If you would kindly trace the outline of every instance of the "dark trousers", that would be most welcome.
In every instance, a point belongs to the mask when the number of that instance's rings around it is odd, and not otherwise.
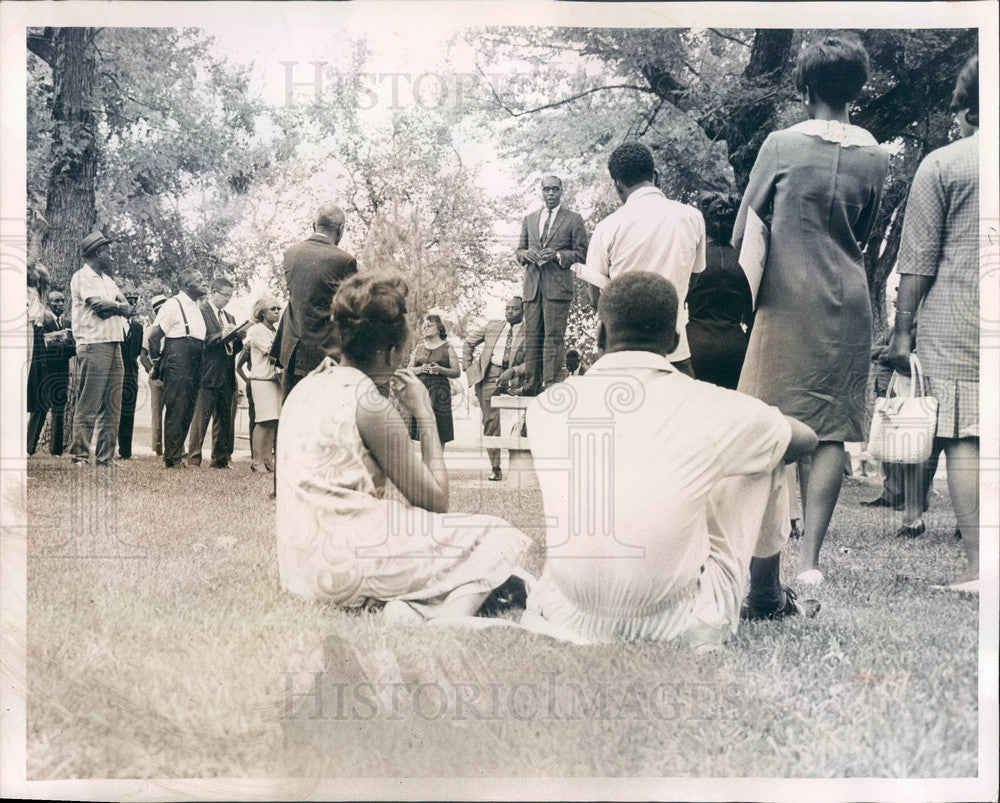
[[[98,465],[106,465],[110,463],[114,455],[120,413],[123,376],[123,365],[120,346],[117,342],[90,344],[78,344],[77,349],[77,391],[71,452],[75,462],[86,462],[89,456],[91,441],[96,428],[97,434],[95,461]]]
[[[165,414],[163,432],[165,465],[169,467],[181,462],[185,454],[184,442],[193,417],[200,381],[203,340],[185,338],[166,338],[161,361],[161,375],[163,382],[163,395]]]
[[[157,455],[163,455],[163,423],[164,413],[163,384],[162,380],[149,379],[148,384],[151,411],[152,441],[151,446]]]
[[[486,372],[481,381],[475,387],[477,397],[482,415],[483,434],[487,436],[500,436],[499,410],[492,408],[491,400],[497,389],[497,382],[502,369],[494,365],[490,364],[487,368]],[[492,467],[497,469],[500,465],[500,449],[487,449],[488,456]]]
[[[64,450],[64,421],[69,382],[68,366],[64,363],[45,374],[42,401],[46,405],[44,409],[37,409],[30,414],[27,435],[27,452],[30,456],[36,451],[47,414],[51,409],[51,417],[49,450],[52,455],[62,455]]]
[[[543,388],[555,382],[564,363],[565,335],[571,302],[545,299],[540,289],[535,299],[524,303],[525,348],[525,365],[526,373],[524,385],[526,395],[535,395]]]
[[[235,387],[226,385],[218,388],[199,388],[188,439],[188,459],[190,463],[200,464],[202,457],[202,450],[210,419],[212,423],[212,466],[223,466],[229,464],[234,448],[234,421],[236,410],[236,398]]]
[[[133,360],[130,364],[126,363],[125,367],[122,392],[122,403],[118,434],[118,446],[119,456],[124,459],[130,459],[132,455],[132,443],[135,413],[138,391],[138,366]]]

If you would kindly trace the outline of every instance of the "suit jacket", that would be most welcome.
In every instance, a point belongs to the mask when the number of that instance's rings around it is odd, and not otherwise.
[[[482,382],[489,366],[491,357],[499,337],[507,322],[503,320],[493,320],[478,328],[471,331],[463,343],[463,360],[469,386],[477,386]],[[524,362],[524,337],[525,327],[522,323],[512,342],[510,367]],[[483,344],[478,356],[473,361],[473,352],[478,344]]]
[[[523,219],[519,245],[515,253],[517,261],[525,267],[523,290],[523,298],[525,302],[535,301],[540,289],[542,298],[558,301],[571,301],[573,296],[573,274],[569,267],[573,264],[586,261],[588,241],[581,215],[561,206],[551,225],[545,242],[540,241],[540,224],[544,226],[544,220],[549,210],[544,209],[531,213]],[[546,247],[557,251],[557,258],[540,267],[524,261],[524,252],[529,249],[539,250]]]
[[[122,354],[125,372],[138,373],[138,368],[137,361],[141,351],[142,347],[144,327],[140,321],[133,317],[129,322],[129,328],[122,343]]]
[[[334,341],[334,329],[330,317],[331,301],[341,281],[358,271],[355,258],[339,248],[325,235],[315,232],[308,239],[289,248],[284,255],[284,269],[289,297],[289,301],[279,326],[272,353],[283,367],[294,366],[295,374],[304,375],[316,368],[326,355],[326,350]]]
[[[202,354],[200,387],[207,389],[236,389],[235,366],[236,355],[242,350],[242,336],[235,336],[228,341],[231,345],[231,353],[227,353],[226,343],[221,338],[222,327],[207,299],[199,302],[199,308],[202,313],[206,328],[206,335]],[[228,323],[235,324],[235,318],[224,309],[221,313]]]

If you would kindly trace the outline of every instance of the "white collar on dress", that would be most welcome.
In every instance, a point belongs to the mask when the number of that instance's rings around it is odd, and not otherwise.
[[[863,147],[878,146],[878,142],[871,133],[861,127],[832,120],[823,120],[814,119],[804,121],[787,129],[811,136],[815,136],[825,140],[846,147]]]
[[[668,372],[677,372],[666,357],[646,351],[620,351],[605,354],[595,361],[588,371],[587,375],[604,371],[613,372],[630,369],[647,369]]]

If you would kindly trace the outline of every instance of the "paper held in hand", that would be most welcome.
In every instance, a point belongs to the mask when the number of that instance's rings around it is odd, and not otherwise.
[[[759,289],[764,269],[766,264],[769,244],[769,230],[767,225],[755,212],[752,208],[747,208],[747,218],[738,261],[748,280],[752,298],[752,307],[756,309]]]
[[[608,277],[583,263],[576,263],[571,266],[571,270],[580,278],[595,286],[600,289],[604,288],[610,280]]]

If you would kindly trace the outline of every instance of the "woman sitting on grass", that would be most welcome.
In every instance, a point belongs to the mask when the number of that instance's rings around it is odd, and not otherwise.
[[[386,601],[385,615],[397,620],[476,615],[491,592],[519,573],[518,566],[529,545],[529,538],[502,519],[484,515],[448,516],[448,478],[431,402],[426,387],[411,370],[401,369],[407,344],[406,283],[395,276],[355,276],[342,284],[332,302],[332,314],[342,354],[340,365],[329,359],[295,387],[282,408],[277,449],[277,543],[281,585],[293,594],[353,608]],[[392,396],[417,421],[422,457],[417,458],[402,417],[388,396]],[[387,477],[407,501],[382,498]]]

